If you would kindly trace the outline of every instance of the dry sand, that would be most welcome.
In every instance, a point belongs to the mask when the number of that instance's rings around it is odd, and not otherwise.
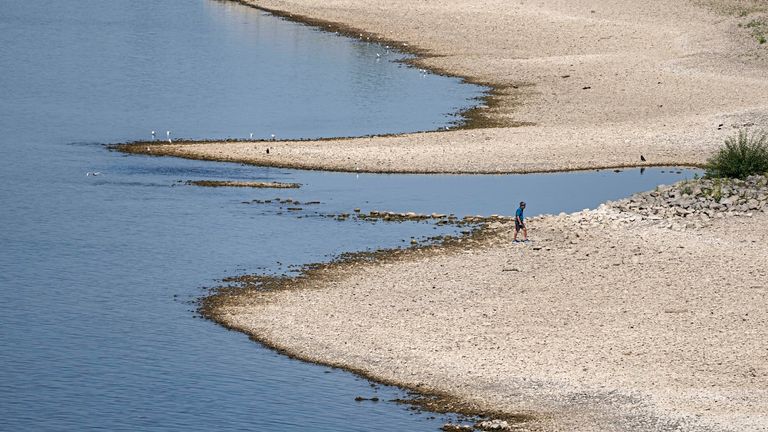
[[[652,164],[701,164],[736,127],[768,126],[768,44],[760,45],[746,25],[753,20],[765,20],[768,5],[759,0],[685,1],[553,0],[481,1],[393,0],[243,0],[248,3],[320,25],[387,42],[420,53],[419,66],[491,85],[496,89],[487,109],[472,114],[474,129],[346,140],[270,143],[271,153],[265,154],[267,143],[216,143],[152,148],[151,153],[289,167],[387,172],[522,172],[639,165],[641,153]],[[739,17],[741,10],[753,13]],[[135,150],[146,153],[146,145]]]
[[[213,316],[221,322],[302,359],[349,368],[385,382],[403,383],[421,390],[451,395],[485,409],[533,415],[536,420],[523,425],[527,429],[608,431],[707,430],[768,431],[768,250],[768,214],[715,220],[710,227],[679,232],[665,228],[664,223],[635,222],[616,226],[604,210],[589,213],[539,219],[529,223],[533,244],[512,244],[509,227],[497,225],[495,231],[477,241],[430,250],[414,250],[370,262],[337,263],[310,272],[310,278],[289,281],[288,289],[269,292],[248,291],[214,304]]]

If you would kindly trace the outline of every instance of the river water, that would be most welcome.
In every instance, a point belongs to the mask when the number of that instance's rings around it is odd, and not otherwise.
[[[103,144],[149,138],[150,130],[191,138],[301,137],[336,136],[413,131],[443,127],[457,120],[455,112],[470,105],[483,89],[448,78],[422,74],[395,61],[404,57],[381,46],[348,39],[282,20],[237,4],[205,0],[86,0],[75,2],[2,0],[0,10],[0,246],[0,293],[4,299],[0,322],[0,430],[233,430],[332,431],[437,430],[446,418],[418,413],[390,402],[354,402],[355,396],[379,396],[383,401],[404,396],[399,389],[372,384],[351,374],[287,359],[195,315],[195,301],[220,279],[234,274],[289,271],[291,265],[327,260],[343,252],[400,246],[412,239],[454,231],[417,222],[405,224],[341,222],[322,216],[361,207],[365,209],[472,214],[511,213],[520,199],[528,200],[530,213],[571,211],[692,175],[690,171],[658,169],[515,176],[407,176],[310,172],[126,155],[108,151]],[[299,190],[206,189],[183,185],[180,181],[202,179],[264,180],[302,183]],[[275,204],[245,204],[253,200],[279,198],[321,202],[290,213]]]

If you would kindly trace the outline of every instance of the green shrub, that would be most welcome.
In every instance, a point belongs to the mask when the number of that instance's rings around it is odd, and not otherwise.
[[[736,137],[728,138],[725,142],[725,146],[719,150],[717,154],[708,160],[706,167],[706,176],[711,177],[745,178],[755,174],[763,174],[768,172],[768,135],[764,132],[750,134],[742,129]]]
[[[712,196],[715,201],[719,202],[722,197],[722,187],[721,182],[719,178],[716,178],[714,184],[714,188],[712,192]]]

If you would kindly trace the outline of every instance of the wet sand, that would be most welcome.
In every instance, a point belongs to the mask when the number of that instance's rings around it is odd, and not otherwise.
[[[202,143],[136,147],[134,151],[204,159],[246,162],[262,165],[343,171],[488,173],[546,171],[641,165],[640,154],[652,165],[701,165],[719,144],[737,128],[768,125],[768,44],[759,44],[746,26],[752,20],[765,18],[768,6],[758,1],[736,0],[687,2],[602,0],[515,2],[462,0],[448,3],[435,1],[311,0],[243,0],[294,19],[389,44],[419,54],[415,65],[494,87],[486,108],[470,112],[470,129],[394,136],[331,140],[264,143]],[[740,17],[740,10],[755,4],[753,14]]]

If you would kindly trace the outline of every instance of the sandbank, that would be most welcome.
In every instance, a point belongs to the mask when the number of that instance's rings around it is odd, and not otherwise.
[[[642,165],[640,154],[652,165],[701,165],[734,129],[768,126],[768,44],[759,44],[749,27],[752,22],[765,20],[768,6],[756,0],[690,1],[671,2],[662,0],[638,2],[610,0],[460,1],[290,0],[240,0],[286,17],[368,40],[380,41],[417,54],[416,66],[490,86],[493,90],[485,108],[471,111],[466,129],[380,137],[264,143],[232,142],[183,143],[164,145],[145,143],[130,150],[137,152],[295,168],[353,171],[435,173],[504,173],[584,169]]]
[[[614,224],[609,217],[619,210],[607,208],[570,215],[550,216],[530,222],[534,245],[512,244],[510,226],[496,221],[476,236],[436,247],[411,249],[360,260],[343,260],[318,267],[274,290],[229,291],[205,301],[206,315],[272,347],[304,360],[343,367],[380,381],[399,384],[427,393],[447,395],[482,409],[520,417],[517,429],[616,431],[672,430],[719,431],[768,430],[768,312],[765,307],[768,290],[768,214],[714,219],[705,226],[679,231],[657,224]],[[767,49],[739,24],[750,16],[765,17],[763,3],[747,1],[684,1],[552,0],[509,2],[491,1],[243,0],[293,19],[387,43],[417,53],[416,65],[493,87],[487,108],[472,113],[467,127],[457,130],[391,136],[305,141],[190,143],[126,146],[125,151],[298,168],[369,172],[498,173],[567,170],[641,165],[640,154],[648,164],[700,165],[734,130],[768,125]],[[733,11],[738,5],[756,6],[745,17]]]
[[[226,326],[244,332],[274,348],[304,360],[343,367],[383,382],[401,384],[426,393],[452,396],[479,411],[502,412],[525,420],[514,430],[755,431],[768,429],[768,297],[768,213],[711,220],[705,227],[673,231],[663,223],[613,222],[614,208],[538,218],[528,224],[535,242],[527,245],[511,243],[511,225],[497,222],[474,236],[439,247],[417,248],[319,266],[275,289],[227,291],[208,300],[206,314]]]

